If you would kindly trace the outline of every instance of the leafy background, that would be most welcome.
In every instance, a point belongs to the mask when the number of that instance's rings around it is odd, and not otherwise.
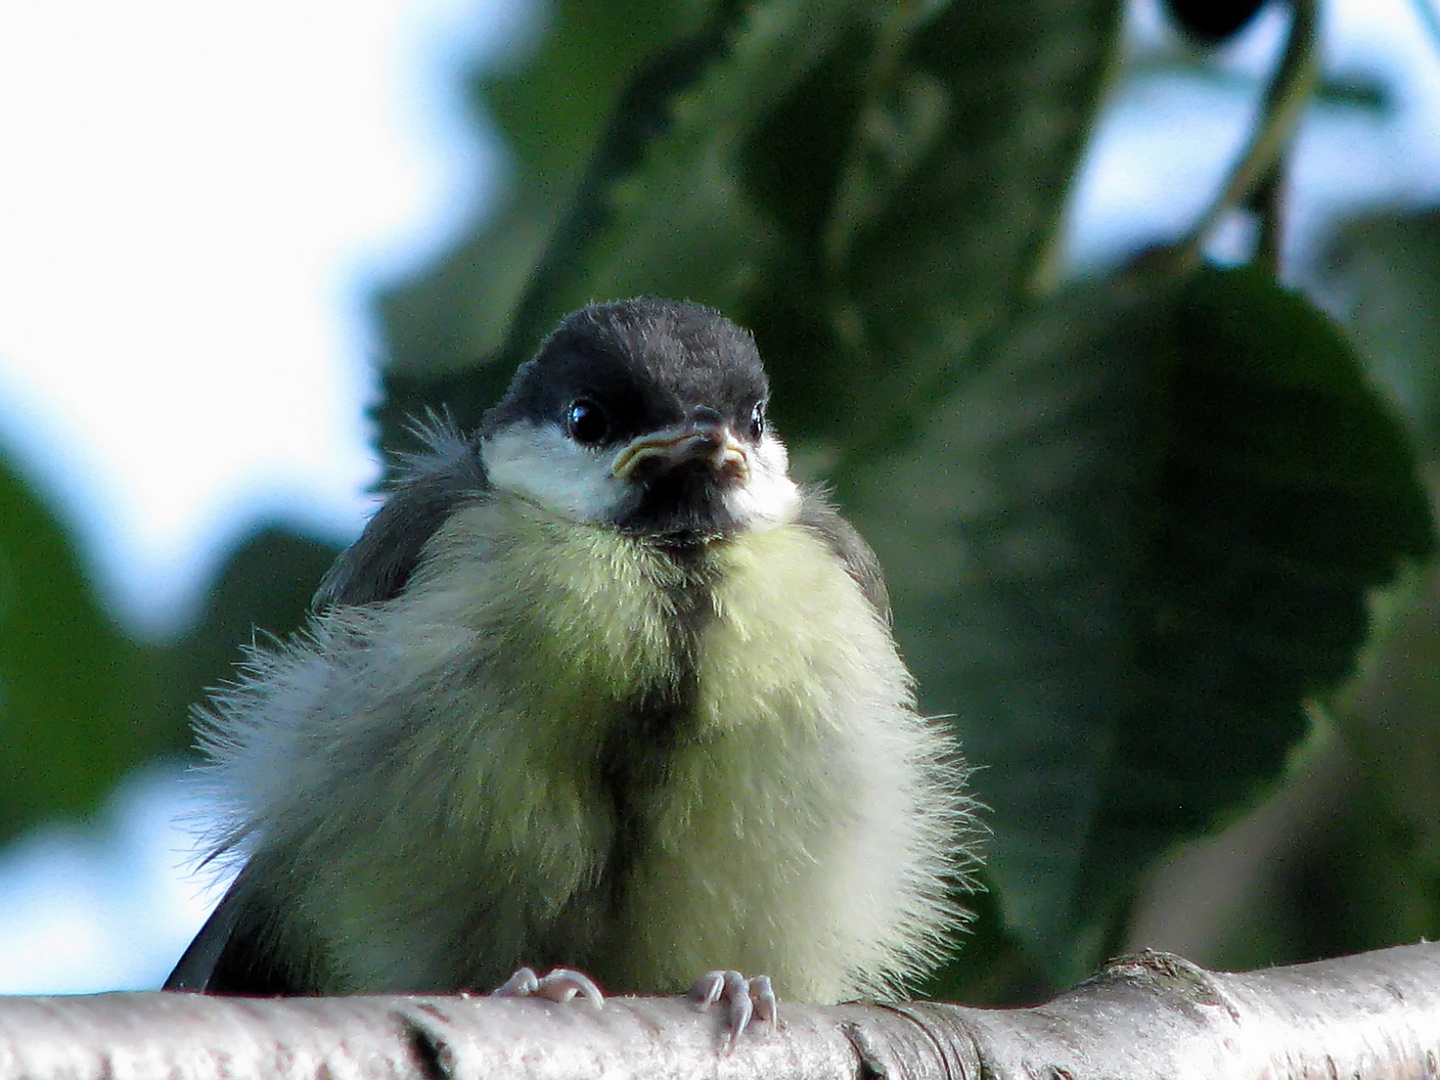
[[[405,447],[404,416],[440,403],[471,425],[560,314],[593,298],[653,292],[718,305],[757,334],[775,382],[775,415],[807,477],[825,480],[880,554],[892,585],[898,632],[930,711],[955,715],[993,831],[977,919],[957,959],[927,990],[979,1003],[1031,1000],[1081,977],[1106,955],[1140,943],[1173,948],[1200,962],[1248,968],[1440,935],[1440,734],[1430,673],[1440,646],[1428,489],[1440,431],[1434,346],[1440,326],[1440,219],[1435,211],[1375,210],[1348,223],[1280,285],[1262,243],[1247,267],[1205,265],[1188,242],[1088,274],[1057,272],[1057,236],[1099,105],[1115,75],[1122,6],[1112,0],[876,4],[842,0],[614,1],[559,0],[548,32],[526,64],[475,76],[473,98],[501,124],[514,159],[508,197],[447,255],[376,299],[386,338],[381,445]],[[253,627],[292,629],[333,550],[277,527],[251,537],[224,568],[197,629],[173,643],[131,641],[104,613],[52,508],[0,462],[0,837],[58,815],[89,813],[129,769],[187,748],[186,707],[224,673]],[[1321,85],[1315,93],[1354,108],[1384,108],[1351,87]],[[1269,201],[1232,205],[1231,219],[1274,222]],[[1169,62],[1204,67],[1200,44]]]

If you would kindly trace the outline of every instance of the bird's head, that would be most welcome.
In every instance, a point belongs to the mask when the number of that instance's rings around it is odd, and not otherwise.
[[[481,433],[481,453],[491,483],[577,522],[611,525],[638,534],[680,539],[703,539],[746,530],[770,528],[795,519],[800,495],[789,475],[786,449],[767,421],[768,383],[752,336],[716,312],[696,304],[653,299],[638,299],[590,306],[566,318],[531,361],[519,368],[503,400],[488,414]]]

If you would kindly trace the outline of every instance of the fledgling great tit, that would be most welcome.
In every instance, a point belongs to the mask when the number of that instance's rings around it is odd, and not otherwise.
[[[254,649],[239,681],[198,712],[199,736],[227,814],[209,857],[244,857],[239,875],[166,984],[168,988],[258,994],[491,990],[523,966],[579,968],[611,992],[672,994],[711,968],[769,974],[784,997],[820,1003],[891,995],[934,963],[960,917],[947,898],[969,862],[975,815],[961,788],[962,762],[943,726],[916,714],[910,677],[892,641],[884,583],[871,550],[823,498],[789,478],[786,449],[766,418],[768,383],[752,337],[714,311],[689,303],[642,299],[590,306],[565,318],[468,441],[441,427],[358,539],[322,580],[309,629],[284,647]]]

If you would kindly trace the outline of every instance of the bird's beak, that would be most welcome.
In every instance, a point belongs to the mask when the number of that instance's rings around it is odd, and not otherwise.
[[[722,423],[689,421],[641,436],[630,442],[618,452],[612,464],[611,473],[621,480],[637,479],[666,472],[683,463],[695,461],[708,463],[717,477],[746,481],[750,471],[748,451],[735,438],[727,425]]]

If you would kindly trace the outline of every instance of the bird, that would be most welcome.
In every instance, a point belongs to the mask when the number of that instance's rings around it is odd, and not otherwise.
[[[894,641],[887,590],[875,554],[820,490],[792,480],[786,449],[768,415],[770,386],[753,336],[711,307],[645,297],[593,304],[564,317],[470,436],[433,416],[382,506],[320,582],[306,627],[290,639],[252,645],[235,679],[196,710],[201,779],[217,807],[205,858],[240,866],[231,886],[174,970],[165,988],[223,994],[538,992],[557,998],[622,993],[752,997],[773,1017],[768,978],[785,999],[821,1003],[898,997],[945,955],[966,916],[954,897],[969,883],[980,828],[963,758],[946,721],[918,713],[913,680]]]

